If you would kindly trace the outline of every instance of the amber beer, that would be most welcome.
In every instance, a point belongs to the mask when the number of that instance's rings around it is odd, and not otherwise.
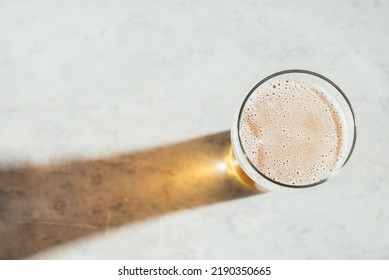
[[[350,102],[344,93],[330,80],[316,73],[303,70],[288,70],[271,75],[260,82],[251,90],[242,103],[234,120],[231,132],[232,145],[234,154],[239,165],[246,175],[253,180],[258,188],[264,188],[270,190],[292,190],[312,187],[320,184],[332,177],[343,167],[350,157],[354,147],[356,138],[356,130],[354,114]]]

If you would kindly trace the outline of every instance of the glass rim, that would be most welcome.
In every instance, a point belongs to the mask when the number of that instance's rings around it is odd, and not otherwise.
[[[243,101],[240,107],[237,120],[237,131],[240,148],[242,150],[245,159],[256,172],[261,176],[272,183],[285,188],[296,189],[301,189],[313,187],[321,184],[328,181],[336,175],[346,164],[350,158],[354,150],[357,136],[356,121],[354,111],[350,102],[346,95],[336,84],[326,77],[322,75],[312,71],[299,69],[290,69],[277,72],[266,77],[256,84],[249,92]],[[301,74],[305,74],[315,76],[323,80],[331,85],[339,92],[346,102],[350,110],[352,116],[353,128],[353,138],[352,142],[351,147],[346,158],[340,167],[334,172],[324,179],[310,184],[300,185],[292,185],[276,181],[262,173],[251,161],[248,156],[242,144],[240,133],[240,122],[243,110],[248,100],[255,91],[259,87],[267,81],[275,77],[280,76],[286,74],[292,74],[294,73]]]

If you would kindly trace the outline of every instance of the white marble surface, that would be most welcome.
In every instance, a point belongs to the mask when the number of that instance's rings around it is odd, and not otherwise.
[[[28,245],[36,240],[19,237],[22,227],[9,234],[15,223],[23,224],[40,223],[40,238],[59,238],[64,228],[71,234],[72,224],[59,224],[48,203],[41,212],[24,213],[28,197],[19,206],[16,194],[12,196],[12,184],[23,177],[26,182],[16,187],[37,188],[41,197],[50,197],[50,184],[46,182],[44,191],[36,184],[30,184],[26,168],[37,170],[34,174],[48,174],[39,169],[75,161],[84,161],[124,155],[181,142],[228,130],[239,101],[260,79],[274,72],[290,68],[308,69],[321,73],[336,82],[350,98],[357,116],[358,138],[355,153],[345,169],[336,178],[319,188],[294,194],[270,193],[227,200],[220,198],[192,207],[182,205],[175,211],[162,212],[128,223],[118,221],[115,227],[110,227],[44,248],[18,255],[18,247],[9,247],[2,258],[150,259],[389,259],[389,121],[389,1],[379,1],[157,1],[19,0],[0,0],[0,177],[2,181],[0,213],[2,243],[21,242]],[[107,226],[114,218],[110,209],[101,209]]]

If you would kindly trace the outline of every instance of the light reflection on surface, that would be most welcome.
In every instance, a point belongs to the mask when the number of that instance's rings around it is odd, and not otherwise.
[[[238,180],[243,186],[260,191],[260,192],[264,192],[266,191],[257,184],[243,171],[238,162],[233,152],[232,148],[231,146],[227,154],[224,161],[226,166],[227,173],[231,176]]]

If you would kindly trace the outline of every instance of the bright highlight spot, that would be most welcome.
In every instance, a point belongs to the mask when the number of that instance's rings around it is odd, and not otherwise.
[[[219,163],[218,161],[215,165],[217,170],[221,171],[225,171],[227,168],[227,166],[225,162],[221,161]]]

